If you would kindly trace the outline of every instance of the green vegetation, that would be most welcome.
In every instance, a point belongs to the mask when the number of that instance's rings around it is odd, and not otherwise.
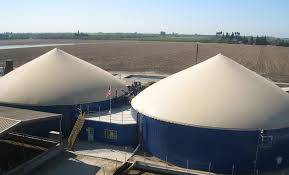
[[[182,34],[173,33],[169,34],[163,31],[160,32],[160,34],[155,34],[131,33],[83,33],[78,31],[77,33],[12,33],[8,32],[4,33],[0,33],[0,40],[28,39],[72,39],[103,40],[127,40],[150,41],[161,41],[184,42],[189,42],[212,43],[219,43],[238,44],[261,45],[269,45],[284,46],[289,47],[289,40],[285,39],[263,36],[243,36],[238,32],[233,32],[231,33],[219,31],[220,32],[216,32],[216,35],[200,35],[196,34],[192,35]]]
[[[255,36],[257,37],[249,36],[240,36],[242,35],[238,32],[233,32],[230,34],[227,32],[225,33],[221,31],[220,32],[216,32],[216,35],[222,43],[227,43],[231,44],[232,43],[236,44],[240,44],[259,45],[269,45],[284,46],[289,47],[289,41],[285,39],[276,38],[264,36]]]

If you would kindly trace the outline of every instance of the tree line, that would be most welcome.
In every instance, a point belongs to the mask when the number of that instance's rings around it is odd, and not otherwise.
[[[218,31],[217,33],[216,31],[216,36],[220,41],[220,42],[232,44],[239,44],[258,45],[272,45],[289,47],[289,41],[287,40],[282,39],[278,38],[272,38],[265,36],[243,36],[239,33],[241,32],[233,32],[229,33],[229,32]]]
[[[79,31],[74,33],[14,33],[10,32],[0,33],[0,40],[26,39],[71,39],[94,40],[129,40],[152,41],[161,41],[184,42],[189,42],[212,43],[222,43],[237,44],[260,45],[273,45],[280,46],[289,47],[289,39],[283,39],[264,36],[245,36],[238,32],[230,32],[232,33],[220,31],[216,32],[216,35],[201,35],[195,34],[191,35],[174,33],[170,34],[163,31],[157,34],[146,34],[134,32],[135,33],[84,33]]]

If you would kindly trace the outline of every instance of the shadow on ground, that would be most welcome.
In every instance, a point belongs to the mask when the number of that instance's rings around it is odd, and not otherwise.
[[[90,175],[94,175],[99,171],[100,167],[94,166],[81,161],[82,160],[77,159],[77,156],[71,153],[67,152],[63,152],[63,153],[55,158],[52,159],[45,163],[40,167],[35,170],[30,174],[35,175],[61,175],[59,174],[68,175],[78,175],[83,174]]]

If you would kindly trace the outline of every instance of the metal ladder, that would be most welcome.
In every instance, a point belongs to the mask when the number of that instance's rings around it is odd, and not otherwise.
[[[77,138],[84,124],[85,118],[84,112],[83,114],[82,111],[77,119],[68,139],[68,144],[67,146],[69,150],[73,150],[74,145]]]

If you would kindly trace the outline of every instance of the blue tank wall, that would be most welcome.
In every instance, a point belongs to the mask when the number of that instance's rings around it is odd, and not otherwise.
[[[227,130],[203,128],[182,125],[165,122],[154,119],[138,113],[138,129],[144,149],[160,159],[165,160],[173,164],[186,168],[188,163],[188,168],[208,171],[210,162],[211,162],[211,171],[222,173],[231,173],[234,165],[234,172],[253,172],[256,168],[259,172],[262,171],[271,170],[276,168],[276,157],[282,156],[283,160],[280,168],[289,164],[289,129],[283,129],[266,131],[266,133],[273,136],[273,145],[270,149],[258,148],[257,159],[257,163],[255,166],[256,155],[258,142],[260,142],[259,137],[260,131],[249,131]]]
[[[128,146],[133,146],[137,145],[138,140],[136,139],[138,138],[137,133],[137,124],[121,124],[109,123],[98,121],[89,120],[85,120],[85,122],[80,134],[80,139],[88,141],[88,135],[87,128],[89,127],[94,128],[94,141],[96,142],[100,142],[117,145]],[[105,138],[104,133],[105,129],[113,130],[117,131],[117,139],[113,140]]]
[[[91,111],[98,111],[100,106],[101,110],[106,110],[110,108],[110,100],[106,100],[104,101],[89,103],[74,105],[63,105],[41,106],[35,106],[23,105],[5,104],[1,103],[0,105],[3,106],[13,107],[38,111],[48,112],[62,114],[62,132],[64,136],[68,136],[69,135],[74,123],[77,119],[75,118],[78,114],[78,112],[77,108],[81,107],[84,112],[88,109]],[[47,131],[54,130],[55,130],[55,122],[51,121],[50,123],[46,121],[41,123],[42,122],[35,123],[30,125],[28,130],[30,134],[36,134],[34,135],[45,136],[38,133],[43,133]],[[116,107],[120,106],[124,104],[126,100],[125,97],[117,97],[119,98],[114,98],[111,103],[112,107]],[[56,125],[58,130],[59,126],[60,125]],[[43,127],[38,127],[41,126]]]

